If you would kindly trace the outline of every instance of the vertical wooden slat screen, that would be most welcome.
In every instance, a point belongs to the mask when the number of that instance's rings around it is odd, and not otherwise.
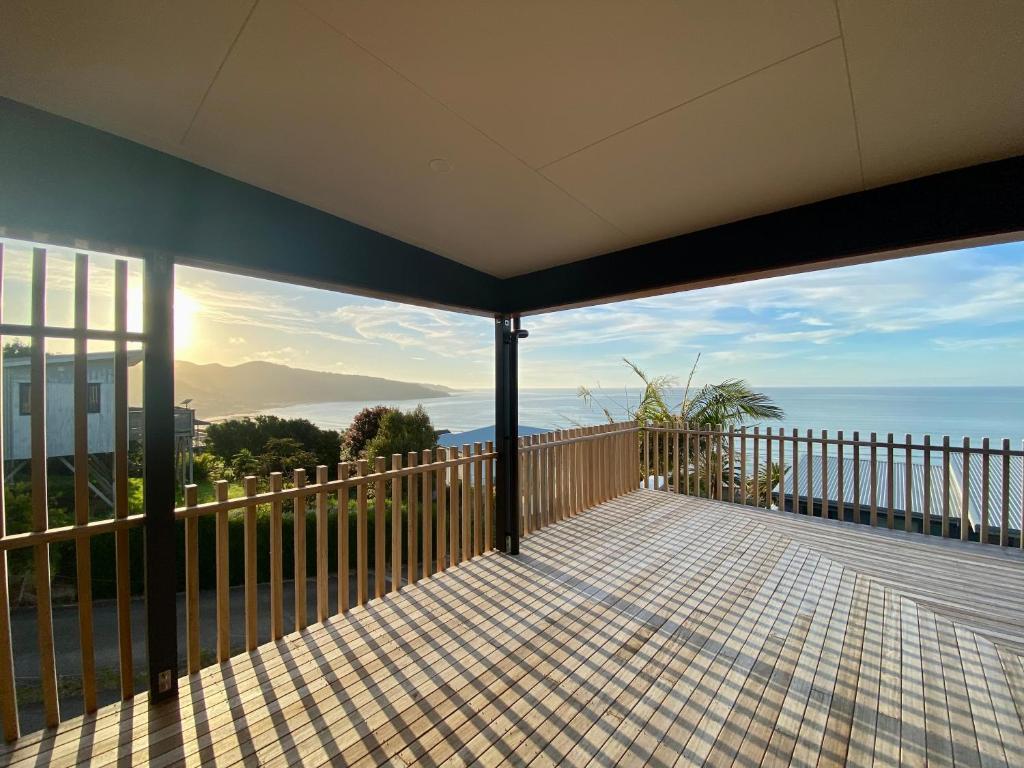
[[[493,502],[494,472],[494,459],[488,458],[483,461],[483,496],[484,534],[483,551],[489,551],[495,546],[494,529],[494,506]],[[494,453],[494,441],[488,441],[485,446],[485,453],[489,455]]]
[[[223,662],[230,658],[230,611],[229,566],[228,509],[224,509],[216,514],[215,556],[216,578],[216,609],[217,655],[218,662]],[[229,484],[227,480],[219,480],[215,487],[217,501],[224,501],[228,500]]]
[[[88,525],[90,517],[87,398],[88,388],[88,341],[85,335],[88,327],[88,257],[80,252],[75,259],[75,296],[74,303],[75,319],[73,407],[74,411],[74,487],[75,525]],[[82,673],[83,706],[87,714],[97,709],[92,595],[91,540],[87,537],[78,537],[75,542],[76,578],[78,597],[79,638]]]
[[[114,352],[114,517],[123,521],[128,515],[128,367],[126,338],[128,311],[127,280],[127,262],[119,260],[115,262],[115,331],[117,335]],[[115,533],[118,633],[122,699],[129,699],[133,694],[133,674],[131,633],[130,554],[129,531],[123,527],[118,527]]]
[[[33,254],[31,301],[32,330],[30,404],[32,515],[33,532],[41,533],[48,530],[46,416],[45,308],[46,249],[36,248]],[[37,605],[37,641],[39,653],[42,696],[45,722],[50,727],[60,723],[52,622],[49,546],[44,541],[34,546],[35,585]]]
[[[257,508],[255,504],[249,504],[244,510],[244,586],[245,608],[245,641],[246,649],[251,651],[258,646],[258,616],[257,609],[258,587],[257,583],[258,569],[257,522]],[[257,480],[255,476],[246,476],[243,481],[243,488],[246,497],[255,496],[257,489]]]
[[[306,551],[306,496],[303,492],[293,497],[293,512],[292,521],[294,580],[293,584],[294,604],[294,631],[299,631],[307,627],[307,574]],[[298,489],[304,488],[306,484],[306,469],[298,468],[293,471],[294,486]]]
[[[15,686],[14,661],[11,630],[7,550],[0,550],[0,717],[2,721],[4,738],[9,742],[19,737],[20,731]],[[5,473],[0,470],[0,538],[6,537]],[[2,303],[2,278],[4,266],[4,258],[3,244],[0,242],[0,301]],[[4,417],[3,397],[0,395],[0,425]],[[0,458],[4,455],[3,434],[0,428]],[[0,343],[0,371],[3,370],[3,351]],[[3,307],[0,303],[0,317],[3,317]]]

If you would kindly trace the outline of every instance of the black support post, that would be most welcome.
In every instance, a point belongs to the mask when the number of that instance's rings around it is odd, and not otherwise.
[[[496,381],[496,408],[495,445],[497,453],[496,484],[496,527],[499,549],[515,556],[519,553],[518,402],[518,342],[519,318],[508,315],[497,315],[495,319]]]
[[[144,331],[146,335],[144,366],[144,472],[147,645],[150,697],[153,702],[177,696],[178,660],[177,642],[175,521],[173,317],[174,269],[171,259],[152,255],[145,260],[144,285]]]

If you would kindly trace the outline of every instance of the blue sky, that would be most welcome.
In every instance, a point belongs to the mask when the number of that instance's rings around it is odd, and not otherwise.
[[[521,346],[521,385],[531,387],[619,386],[633,382],[621,359],[629,356],[650,373],[686,376],[697,354],[702,354],[698,382],[741,376],[758,385],[1024,385],[1024,243],[1013,243],[827,270],[528,317],[523,322],[532,334]],[[439,383],[454,387],[490,387],[493,381],[492,323],[490,319],[181,267],[177,268],[177,357],[202,363],[266,360],[315,369]],[[5,319],[14,321],[26,308],[29,244],[5,241]],[[52,322],[70,314],[70,254],[54,248],[48,301]],[[99,258],[91,279],[100,294],[110,271]],[[137,304],[139,292],[133,268],[132,303]]]

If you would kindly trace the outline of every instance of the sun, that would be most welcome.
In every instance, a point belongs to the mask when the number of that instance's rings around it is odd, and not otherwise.
[[[200,304],[192,295],[180,287],[176,287],[174,293],[174,341],[175,355],[178,356],[192,349],[196,341],[196,324],[197,316],[200,310]]]

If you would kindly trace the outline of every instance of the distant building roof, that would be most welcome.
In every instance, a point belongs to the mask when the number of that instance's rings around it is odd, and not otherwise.
[[[982,455],[970,454],[968,515],[973,527],[980,528],[983,498]],[[1022,489],[1024,474],[1020,461],[1011,461],[1009,475],[1008,530],[1020,531],[1022,519]],[[1001,520],[1002,504],[1002,462],[990,460],[989,477],[989,528],[998,528]],[[963,482],[963,455],[953,453],[950,458],[949,486],[949,513],[951,518],[960,519]],[[916,517],[923,515],[924,505],[925,469],[924,464],[912,463],[910,467],[911,477],[910,512]],[[893,462],[893,496],[890,506],[893,512],[907,511],[906,492],[907,463]],[[930,512],[935,519],[942,515],[943,466],[937,461],[930,465]],[[884,461],[876,461],[877,508],[884,511],[890,508],[888,496],[888,464]],[[844,457],[843,464],[843,505],[852,506],[855,500],[854,461]],[[860,489],[860,504],[863,509],[871,503],[871,461],[861,459],[859,463]],[[827,460],[828,486],[824,495],[830,503],[838,503],[838,488],[839,462],[837,457],[829,456]],[[819,455],[812,457],[811,496],[814,501],[823,501],[821,459]],[[797,497],[806,499],[808,491],[807,455],[801,455],[796,466]],[[781,483],[773,489],[773,493],[789,499],[792,495],[793,470],[790,466]]]
[[[488,441],[493,441],[495,436],[495,424],[460,433],[451,433],[438,435],[438,445],[442,447],[459,447],[466,444],[472,444],[478,442],[484,443]],[[518,432],[520,436],[526,436],[545,433],[551,431],[547,429],[518,425]]]

